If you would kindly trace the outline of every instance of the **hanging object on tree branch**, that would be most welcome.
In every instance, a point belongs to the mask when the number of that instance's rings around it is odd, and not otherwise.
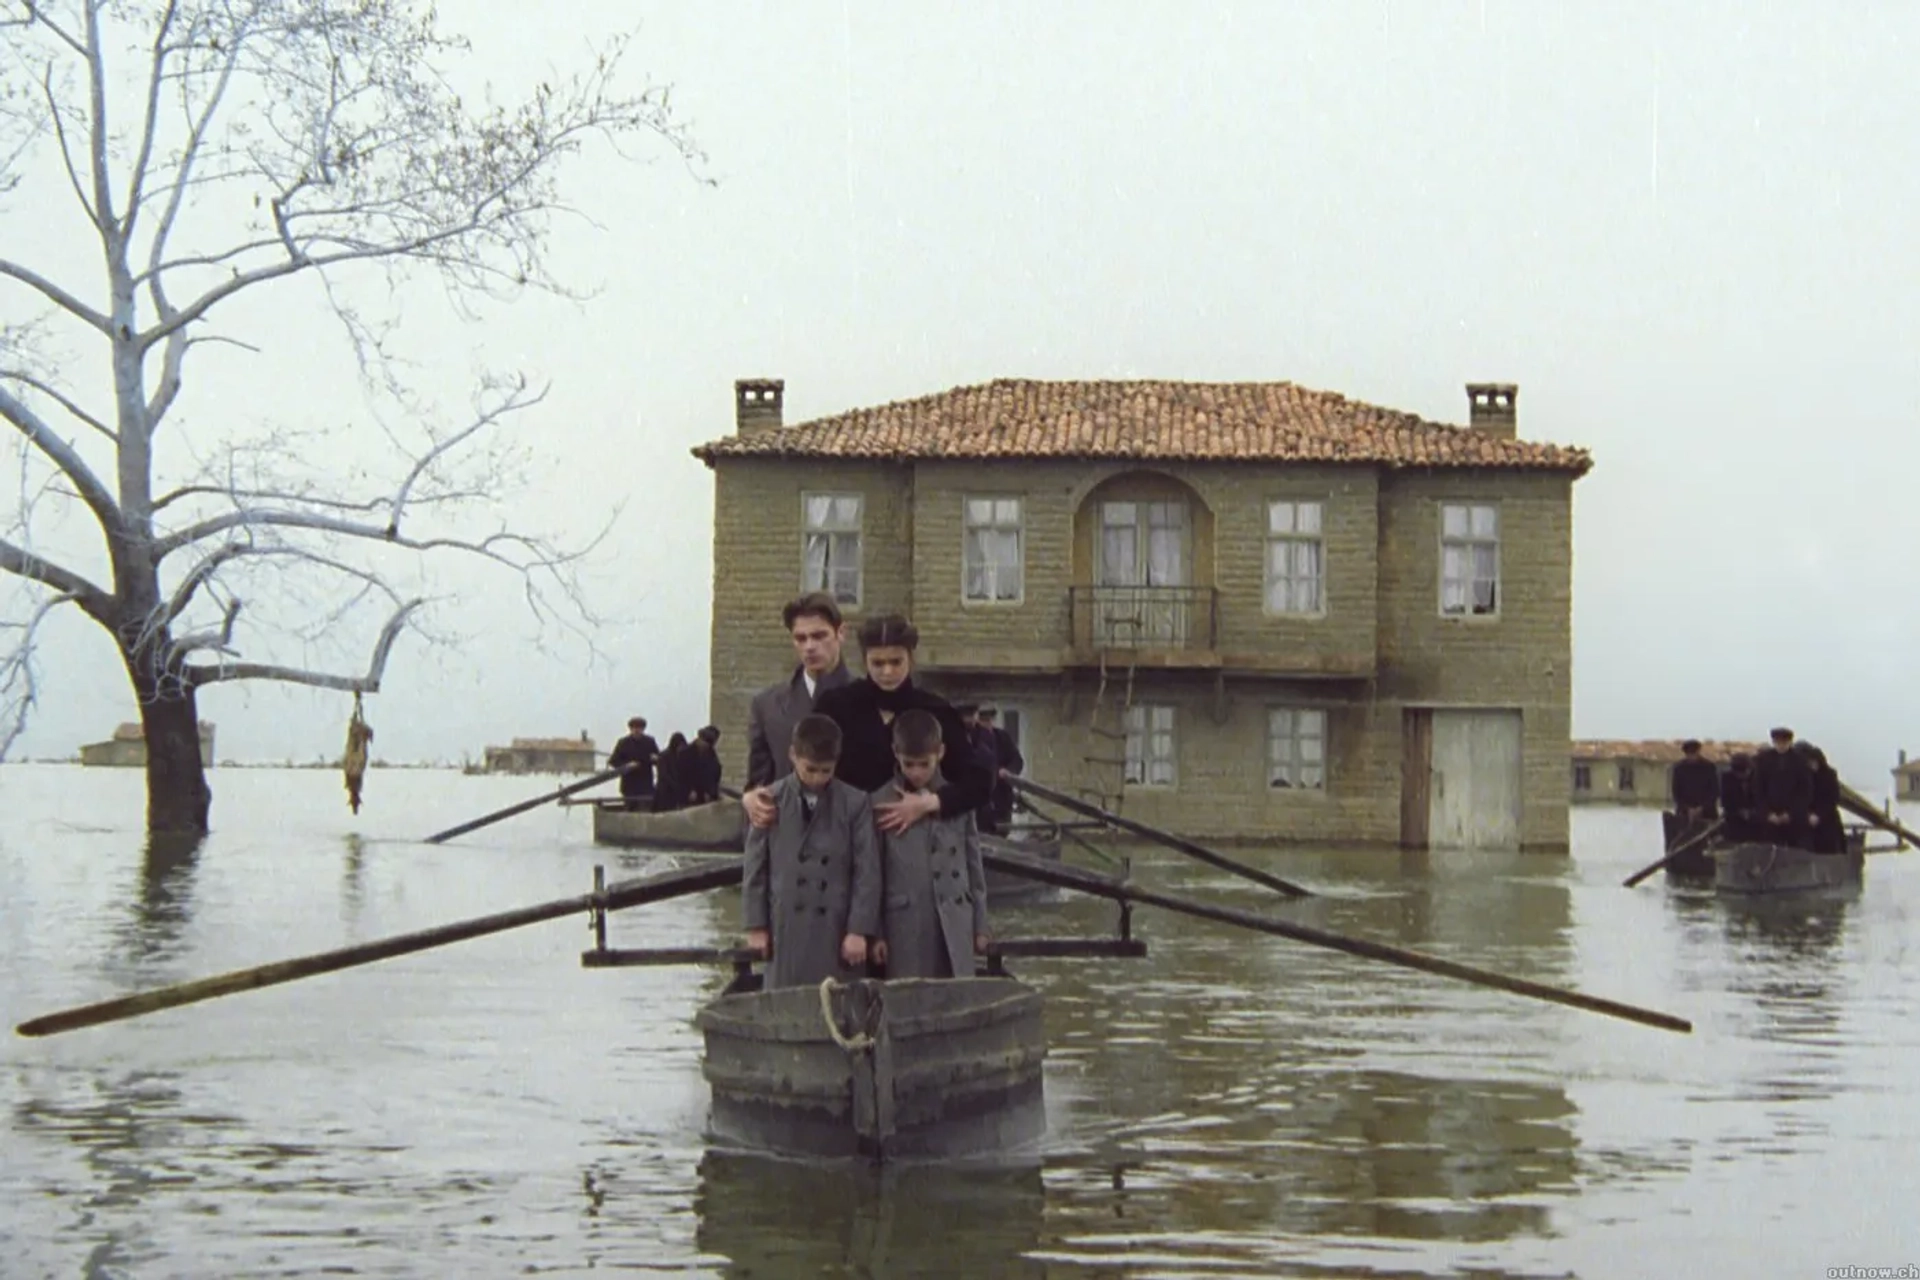
[[[360,809],[364,776],[368,765],[368,744],[374,736],[373,731],[364,719],[360,692],[354,694],[353,712],[348,726],[345,752],[343,756],[343,768],[350,807],[356,816]]]

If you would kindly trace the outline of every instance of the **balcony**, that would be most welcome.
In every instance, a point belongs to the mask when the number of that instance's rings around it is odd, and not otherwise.
[[[1168,665],[1211,665],[1218,642],[1218,591],[1212,587],[1077,586],[1070,589],[1070,622],[1073,650],[1084,655],[1114,650],[1129,651],[1144,658],[1149,654],[1162,654]]]

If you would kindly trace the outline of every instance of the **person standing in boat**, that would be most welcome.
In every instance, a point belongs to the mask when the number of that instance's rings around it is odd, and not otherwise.
[[[1761,751],[1755,763],[1756,797],[1760,831],[1758,837],[1776,845],[1795,847],[1807,847],[1809,809],[1812,799],[1812,773],[1804,755],[1793,750],[1794,735],[1789,728],[1775,728],[1770,732],[1771,746]]]
[[[616,743],[608,759],[608,768],[631,766],[620,778],[620,792],[629,810],[646,808],[655,788],[654,769],[660,753],[658,743],[646,732],[647,720],[636,715],[628,720],[628,733]]]
[[[1014,790],[1009,779],[1025,770],[1025,761],[1011,733],[997,722],[997,710],[990,706],[982,706],[978,713],[980,721],[988,730],[993,740],[992,801],[993,829],[1002,834],[1011,826],[1014,807]]]
[[[652,809],[656,813],[672,812],[685,807],[685,783],[682,770],[688,754],[688,745],[683,734],[675,732],[670,738],[666,748],[660,755]]]
[[[975,812],[964,812],[952,817],[934,817],[916,824],[903,833],[880,835],[883,904],[880,936],[872,950],[889,980],[907,978],[937,979],[975,976],[974,956],[985,952],[989,939],[986,887]],[[896,716],[890,728],[897,767],[895,778],[872,795],[876,806],[917,795],[937,792],[944,782],[940,769],[946,749],[939,721],[925,709],[909,709]],[[955,748],[963,751],[970,745],[963,740]]]
[[[743,872],[743,915],[749,948],[767,959],[764,988],[817,985],[830,976],[846,982],[861,976],[868,957],[868,938],[879,933],[882,875],[869,795],[834,776],[844,748],[839,726],[825,716],[810,713],[796,724],[789,739],[789,772],[765,791],[776,811],[773,823],[747,831]]]
[[[721,730],[709,724],[698,731],[682,759],[680,769],[684,803],[687,807],[719,801],[723,767],[715,749]]]
[[[782,620],[794,647],[798,665],[789,678],[758,693],[750,705],[746,789],[748,794],[773,782],[791,770],[787,748],[795,724],[812,711],[819,693],[846,685],[853,679],[841,658],[845,628],[840,609],[830,594],[816,591],[791,601],[782,611]]]
[[[1697,740],[1689,739],[1682,744],[1682,759],[1674,764],[1670,771],[1670,792],[1678,816],[1689,832],[1714,821],[1717,816],[1720,786],[1718,766],[1702,755],[1702,744]]]
[[[1761,836],[1757,819],[1756,777],[1751,756],[1743,751],[1731,756],[1728,769],[1720,779],[1720,802],[1725,821],[1724,829],[1728,838],[1737,841],[1756,839]]]
[[[1845,852],[1846,843],[1839,806],[1840,782],[1822,750],[1807,741],[1795,742],[1795,752],[1803,756],[1811,775],[1808,847],[1816,852],[1837,854]]]
[[[895,768],[890,725],[897,715],[911,709],[926,709],[941,725],[943,740],[959,743],[967,740],[958,714],[946,700],[915,685],[910,677],[918,633],[906,616],[894,613],[873,615],[860,624],[859,635],[867,677],[820,694],[814,710],[838,723],[843,739],[837,777],[869,794],[891,781]],[[969,751],[956,751],[947,759],[943,785],[935,791],[913,794],[876,807],[873,813],[883,833],[900,834],[919,821],[937,815],[947,819],[977,810],[990,798],[991,774]],[[763,798],[750,794],[744,800],[751,825],[762,828],[773,821],[773,807]]]
[[[982,720],[979,706],[974,703],[957,703],[954,708],[967,734],[966,749],[970,750],[990,776],[997,776],[998,764],[998,749],[991,727]],[[974,813],[979,831],[989,834],[997,834],[991,792],[989,801]],[[955,750],[962,749],[957,743]]]

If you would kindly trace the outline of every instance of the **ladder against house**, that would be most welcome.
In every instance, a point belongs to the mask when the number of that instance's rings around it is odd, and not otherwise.
[[[1136,665],[1133,648],[1128,648],[1123,689],[1109,691],[1114,678],[1109,666],[1107,648],[1100,651],[1099,681],[1090,710],[1088,726],[1088,750],[1084,757],[1086,782],[1079,788],[1081,798],[1114,812],[1120,812],[1124,803],[1127,761],[1128,717],[1133,704]]]

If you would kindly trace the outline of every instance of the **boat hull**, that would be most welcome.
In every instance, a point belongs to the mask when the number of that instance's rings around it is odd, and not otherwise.
[[[1712,881],[1716,874],[1716,865],[1710,849],[1711,840],[1703,840],[1668,860],[1664,872],[1669,879],[1696,882]],[[1684,843],[1697,832],[1698,828],[1684,821],[1675,812],[1663,811],[1662,816],[1664,847],[1670,850]]]
[[[617,801],[598,804],[593,807],[593,841],[598,844],[645,849],[742,853],[744,845],[744,816],[738,801],[724,800],[663,813],[627,810]]]
[[[1033,1142],[1046,1132],[1043,1067],[1046,1050],[1041,997],[1011,977],[950,980],[856,981],[836,986],[828,995],[834,1024],[831,1031],[818,987],[729,992],[705,1007],[696,1019],[705,1039],[704,1071],[712,1094],[710,1130],[717,1142],[782,1155],[878,1160],[943,1159],[1006,1151]]]
[[[1863,883],[1864,854],[1856,844],[1844,853],[1817,853],[1794,847],[1749,842],[1722,846],[1714,850],[1715,873],[1714,886],[1717,893],[1742,896],[1843,890],[1858,887]]]

